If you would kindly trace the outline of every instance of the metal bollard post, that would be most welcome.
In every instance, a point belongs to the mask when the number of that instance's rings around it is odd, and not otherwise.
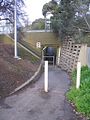
[[[48,92],[48,61],[45,61],[45,68],[44,81],[44,88],[45,92]]]
[[[80,85],[80,79],[81,67],[81,62],[79,60],[77,63],[77,77],[76,84],[76,88],[79,89]]]

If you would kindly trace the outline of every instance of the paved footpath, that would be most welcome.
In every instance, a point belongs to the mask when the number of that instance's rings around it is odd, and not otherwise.
[[[76,115],[72,112],[72,109],[65,99],[65,94],[69,87],[70,82],[68,78],[69,78],[67,74],[59,69],[59,68],[50,67],[49,70],[49,92],[47,93],[45,93],[43,89],[44,80],[44,76],[43,73],[39,80],[35,83],[28,86],[29,87],[25,89],[17,94],[11,96],[4,99],[0,101],[0,120],[79,120]]]

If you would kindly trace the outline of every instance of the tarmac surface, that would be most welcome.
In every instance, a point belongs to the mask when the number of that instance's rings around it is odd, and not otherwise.
[[[42,74],[42,75],[37,82],[30,85],[25,89],[17,94],[15,94],[4,99],[0,100],[0,120],[83,120],[77,117],[75,113],[73,113],[72,108],[68,103],[66,100],[65,95],[68,89],[69,89],[70,83],[69,76],[63,71],[59,68],[55,67],[49,67],[49,92],[47,93],[44,92],[44,74]]]

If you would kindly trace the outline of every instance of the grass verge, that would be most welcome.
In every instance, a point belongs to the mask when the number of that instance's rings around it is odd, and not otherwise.
[[[68,100],[69,100],[74,103],[75,106],[77,111],[84,115],[85,115],[85,116],[90,118],[90,68],[86,67],[88,66],[83,66],[81,69],[81,75],[80,84],[80,88],[78,89],[75,88],[76,78],[76,70],[73,71],[71,76],[72,80],[72,85],[68,93],[67,92],[67,96]]]

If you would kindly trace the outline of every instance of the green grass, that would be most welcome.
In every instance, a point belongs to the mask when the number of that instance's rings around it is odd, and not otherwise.
[[[75,104],[77,111],[88,117],[90,117],[90,68],[86,67],[88,66],[83,66],[81,69],[81,76],[80,83],[81,81],[80,88],[78,89],[75,88],[76,78],[76,71],[75,69],[72,73],[72,85],[68,93],[67,94],[67,98],[72,102]]]
[[[18,48],[18,54],[21,58],[30,60],[32,63],[36,63],[40,61],[40,60],[25,50],[23,48],[19,47]]]
[[[8,37],[5,35],[0,35],[0,41],[2,41],[6,44],[12,44],[12,46],[14,42]]]
[[[31,47],[30,43],[26,42],[22,40],[18,41],[27,48],[33,52],[40,57],[41,57],[41,49],[38,49],[33,46],[33,44]]]
[[[36,63],[40,61],[40,60],[31,54],[23,48],[18,45],[18,56],[19,56],[23,59],[27,59],[31,61],[32,63]],[[5,35],[0,35],[0,41],[4,41],[2,42],[6,44],[14,45],[14,43],[10,38]]]

